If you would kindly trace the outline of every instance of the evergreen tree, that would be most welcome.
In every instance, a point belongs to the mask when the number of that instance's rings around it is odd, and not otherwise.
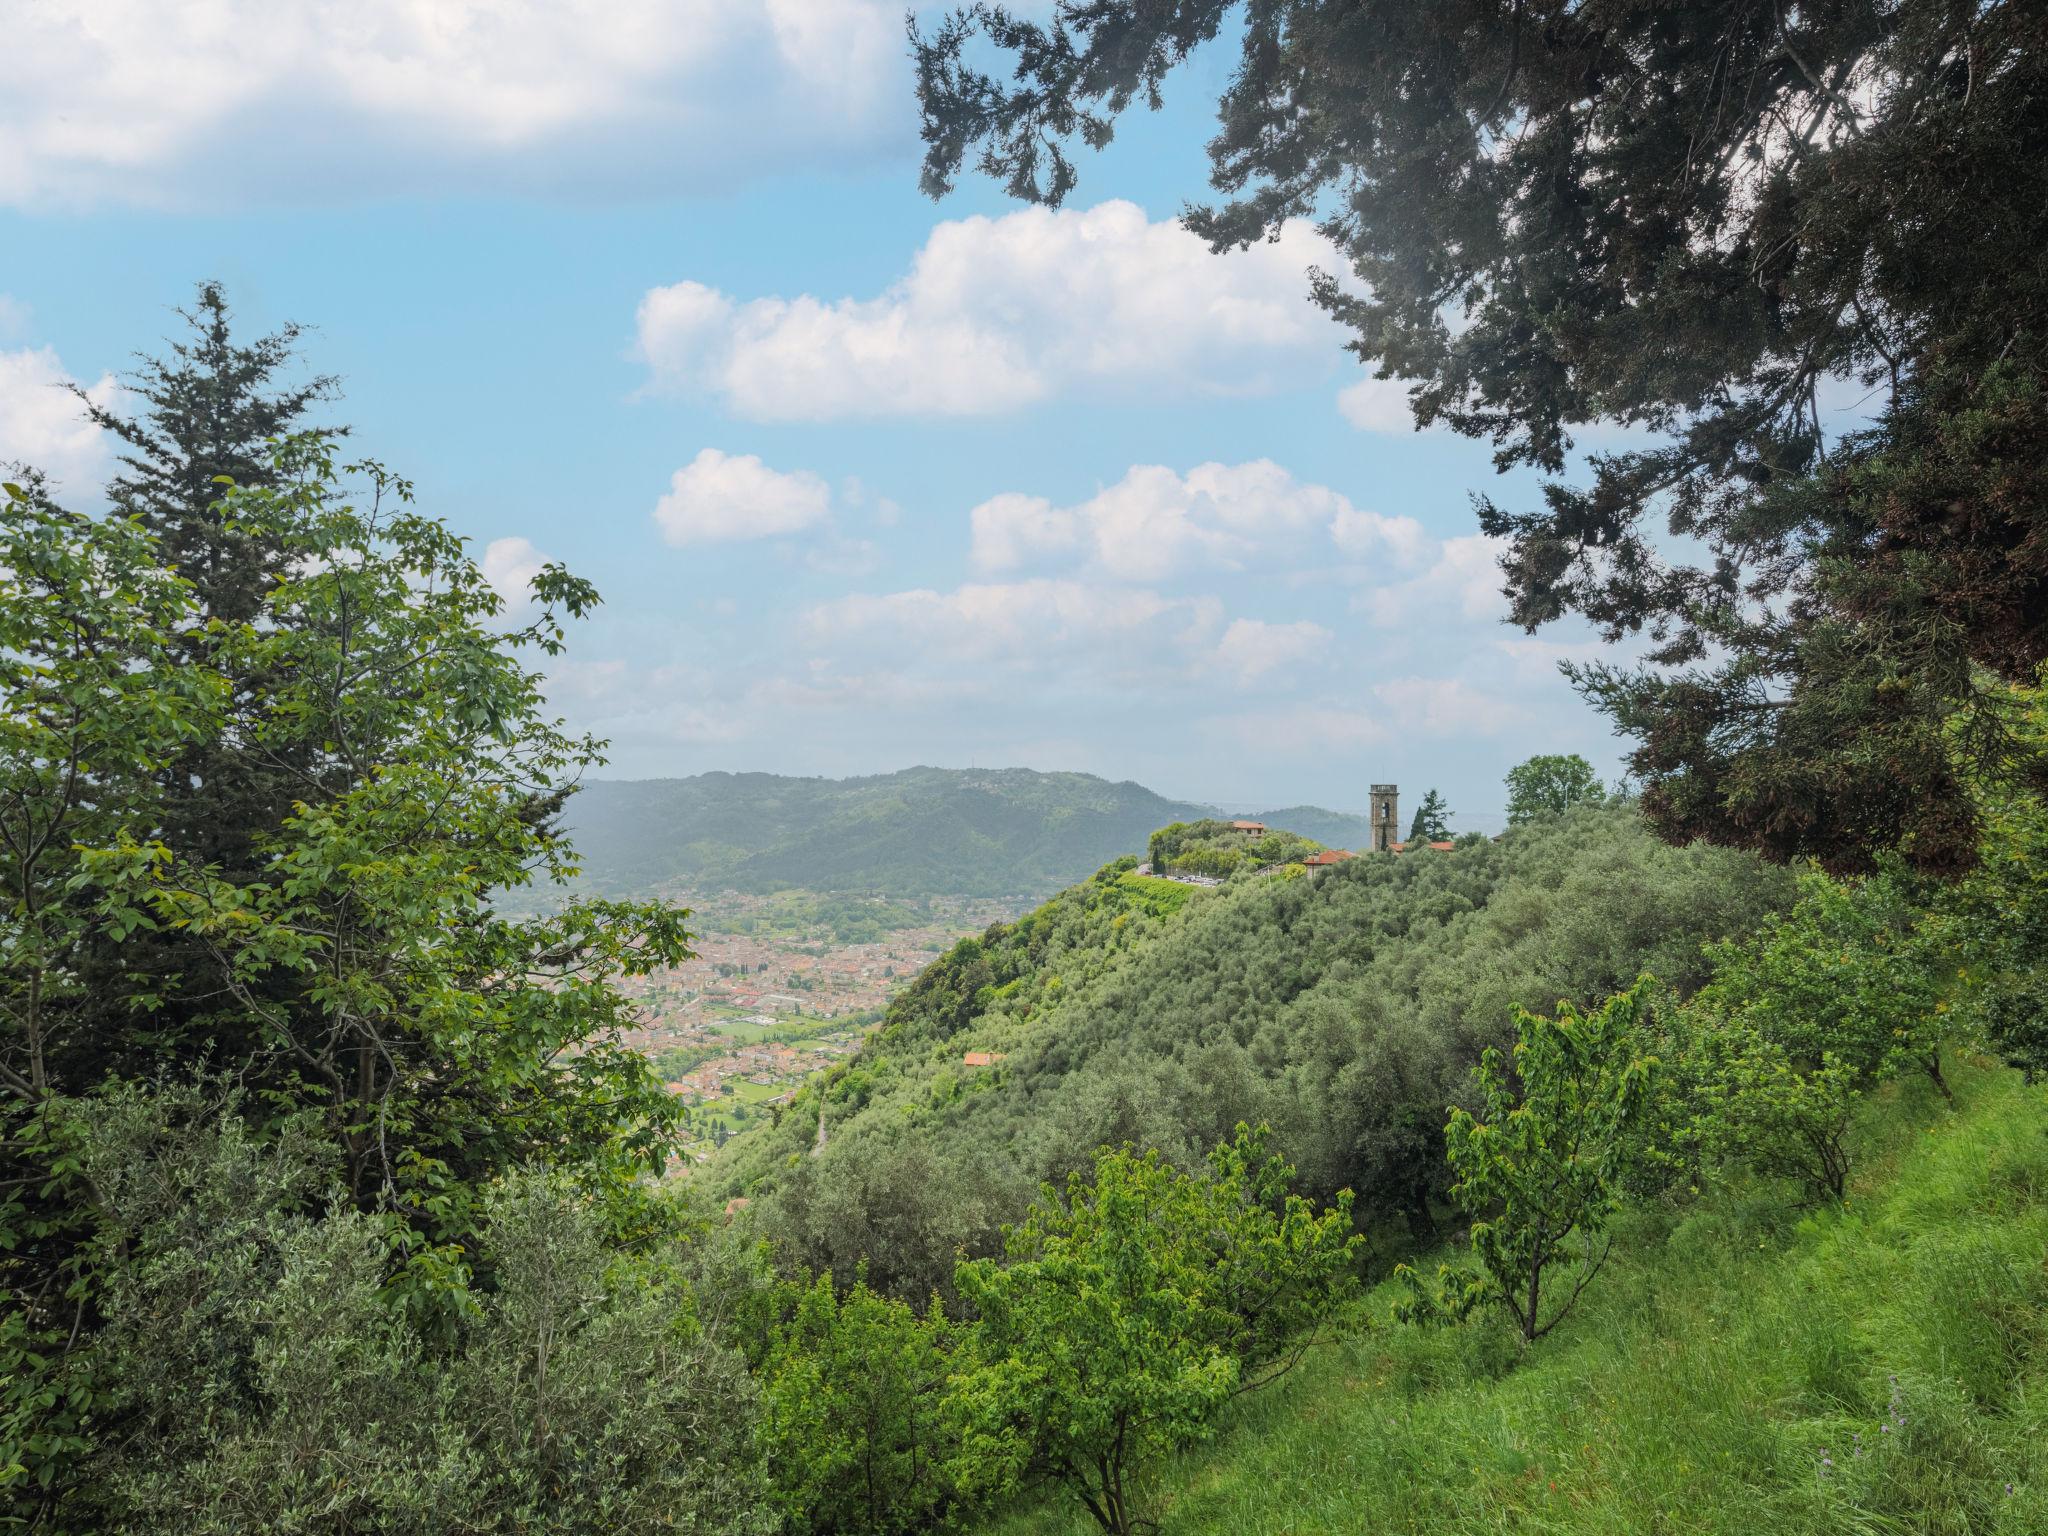
[[[1406,382],[1416,418],[1493,442],[1499,467],[1529,466],[1551,477],[1532,509],[1480,503],[1482,527],[1509,542],[1503,565],[1515,619],[1530,629],[1577,612],[1612,638],[1647,637],[1646,666],[1577,668],[1574,679],[1638,744],[1630,765],[1659,829],[1860,871],[1893,845],[1921,870],[1950,875],[1977,858],[1979,812],[1967,778],[2048,771],[1995,680],[2027,684],[2048,653],[2048,266],[2032,258],[2048,244],[2048,10],[2011,1],[1823,0],[1819,3],[1505,0],[1362,6],[1351,0],[1058,0],[1044,21],[977,3],[915,38],[929,192],[943,192],[969,158],[1021,198],[1057,205],[1076,185],[1073,145],[1103,146],[1134,101],[1158,107],[1168,75],[1203,44],[1231,35],[1242,49],[1208,151],[1221,205],[1191,210],[1186,225],[1220,252],[1273,236],[1288,219],[1312,219],[1352,271],[1312,275],[1311,291],[1378,377]],[[1574,426],[1602,418],[1641,429],[1650,444],[1592,455],[1589,481],[1565,480]],[[1859,398],[1872,425],[1842,433],[1823,419],[1827,396]]]
[[[230,520],[221,505],[222,477],[247,488],[274,484],[271,441],[304,429],[306,412],[337,394],[337,380],[325,374],[290,383],[282,377],[295,365],[302,328],[292,323],[246,344],[234,339],[224,288],[216,280],[200,283],[193,309],[180,309],[188,339],[170,341],[168,356],[140,356],[124,387],[142,406],[132,417],[73,388],[91,420],[124,443],[123,471],[106,486],[109,501],[156,536],[164,561],[193,584],[201,616],[238,624],[254,620],[273,581],[282,573],[282,553],[275,538]]]
[[[1436,789],[1431,788],[1417,807],[1406,838],[1410,844],[1447,840],[1450,836],[1448,806]]]

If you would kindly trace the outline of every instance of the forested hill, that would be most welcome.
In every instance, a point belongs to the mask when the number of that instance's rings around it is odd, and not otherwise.
[[[767,891],[797,887],[822,891],[860,890],[907,896],[1042,897],[1082,878],[1119,854],[1141,851],[1154,828],[1215,813],[1214,808],[1167,799],[1135,783],[1025,769],[959,770],[919,767],[890,774],[841,780],[716,772],[680,779],[587,782],[570,803],[566,818],[582,861],[586,886],[603,894],[641,894],[669,886]],[[1260,816],[1322,842],[1348,846],[1365,839],[1366,818],[1303,807]]]
[[[1706,978],[1705,942],[1738,936],[1793,898],[1793,876],[1741,853],[1660,843],[1630,804],[1603,804],[1541,819],[1495,842],[1472,836],[1450,851],[1361,857],[1320,873],[1239,874],[1213,890],[1139,876],[1121,860],[1016,921],[956,945],[892,1004],[883,1028],[854,1060],[808,1085],[773,1127],[736,1143],[709,1173],[721,1196],[751,1195],[754,1220],[790,1260],[847,1274],[864,1261],[874,1282],[915,1301],[950,1287],[957,1252],[993,1253],[1001,1223],[1020,1216],[1041,1183],[1086,1167],[1098,1146],[1133,1142],[1192,1167],[1240,1121],[1268,1123],[1306,1193],[1324,1199],[1351,1188],[1362,1220],[1428,1235],[1447,1186],[1442,1136],[1446,1104],[1459,1099],[1482,1049],[1510,1040],[1514,1007],[1598,1001],[1648,971],[1682,994]]]

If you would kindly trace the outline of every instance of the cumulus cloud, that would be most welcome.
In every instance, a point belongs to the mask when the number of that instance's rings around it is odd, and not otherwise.
[[[1195,568],[1236,570],[1321,559],[1325,551],[1316,546],[1326,535],[1347,558],[1384,554],[1401,563],[1421,559],[1430,540],[1413,518],[1364,511],[1328,487],[1300,481],[1276,463],[1262,459],[1238,465],[1202,464],[1182,475],[1164,466],[1134,466],[1122,479],[1077,506],[1061,508],[1042,498],[1007,493],[983,503],[970,513],[972,562],[983,572],[1009,571],[1078,555],[1117,579],[1152,582]]]
[[[668,492],[658,502],[653,515],[666,541],[674,546],[776,537],[798,533],[823,523],[830,512],[831,494],[824,480],[806,471],[784,472],[770,468],[756,455],[732,455],[707,447],[688,465],[674,472]]]
[[[1334,637],[1331,631],[1316,623],[1304,621],[1280,624],[1241,618],[1231,622],[1216,647],[1216,661],[1240,683],[1251,683],[1280,668],[1297,666],[1323,651]]]
[[[44,472],[60,495],[73,500],[96,490],[111,465],[108,436],[88,419],[80,402],[65,386],[73,382],[53,348],[0,350],[0,464],[18,463]],[[94,404],[110,405],[118,398],[119,386],[109,373],[85,388]]]
[[[1398,565],[1412,564],[1424,559],[1434,542],[1415,518],[1404,516],[1391,516],[1352,507],[1348,503],[1337,510],[1330,524],[1331,539],[1341,553],[1354,560],[1390,559]]]
[[[1046,498],[1005,492],[971,509],[971,558],[977,567],[986,571],[1005,571],[1071,553],[1082,545],[1081,515],[1071,510],[1056,508]]]
[[[1468,621],[1503,620],[1508,612],[1499,563],[1506,540],[1473,533],[1442,541],[1429,568],[1416,577],[1363,591],[1353,604],[1376,625],[1389,627],[1443,621],[1453,615]]]
[[[484,577],[504,601],[508,617],[518,618],[531,606],[530,584],[549,561],[527,537],[512,536],[492,540],[485,547],[479,564]]]
[[[1387,434],[1403,434],[1416,430],[1408,391],[1411,386],[1406,380],[1366,377],[1344,388],[1337,397],[1338,409],[1348,423],[1359,430]]]
[[[116,201],[186,207],[190,201],[279,201],[310,189],[380,195],[453,186],[606,193],[702,185],[766,166],[846,163],[908,146],[912,130],[900,8],[886,0],[178,0],[81,0],[9,10],[9,90],[0,102],[0,203]]]
[[[1327,241],[1295,223],[1277,241],[1218,256],[1174,221],[1151,221],[1131,202],[1111,201],[1087,210],[1028,208],[993,218],[977,216],[936,225],[904,278],[873,298],[735,297],[690,279],[648,291],[638,308],[638,345],[656,386],[712,394],[741,416],[763,421],[904,415],[986,415],[1011,411],[1075,387],[1188,389],[1215,394],[1257,394],[1300,369],[1333,362],[1336,332],[1307,298],[1306,269],[1335,260]]]

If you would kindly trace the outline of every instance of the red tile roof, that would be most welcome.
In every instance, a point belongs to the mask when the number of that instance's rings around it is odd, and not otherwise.
[[[1336,864],[1354,858],[1356,855],[1349,851],[1340,849],[1332,849],[1310,856],[1302,861],[1306,867],[1322,867]]]

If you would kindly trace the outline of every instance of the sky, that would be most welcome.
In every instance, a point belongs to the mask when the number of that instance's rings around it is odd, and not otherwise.
[[[8,92],[0,95],[0,460],[36,463],[88,507],[111,459],[60,383],[115,401],[135,352],[158,350],[201,279],[221,279],[245,334],[303,322],[308,369],[339,375],[354,445],[416,481],[422,506],[462,533],[512,602],[543,560],[594,580],[606,601],[550,670],[549,699],[570,724],[610,739],[609,778],[752,770],[842,776],[923,764],[1080,770],[1227,807],[1365,806],[1370,782],[1439,789],[1472,827],[1496,825],[1506,768],[1535,752],[1577,751],[1614,777],[1618,743],[1555,669],[1600,651],[1584,630],[1510,628],[1472,493],[1528,505],[1535,480],[1495,474],[1487,445],[1411,427],[1400,386],[1371,380],[1307,296],[1307,270],[1333,257],[1307,227],[1245,253],[1213,256],[1175,221],[1206,189],[1205,143],[1229,56],[1212,49],[1182,71],[1165,111],[1128,119],[1061,211],[1023,208],[973,177],[937,204],[917,192],[919,139],[899,0],[14,0]]]

